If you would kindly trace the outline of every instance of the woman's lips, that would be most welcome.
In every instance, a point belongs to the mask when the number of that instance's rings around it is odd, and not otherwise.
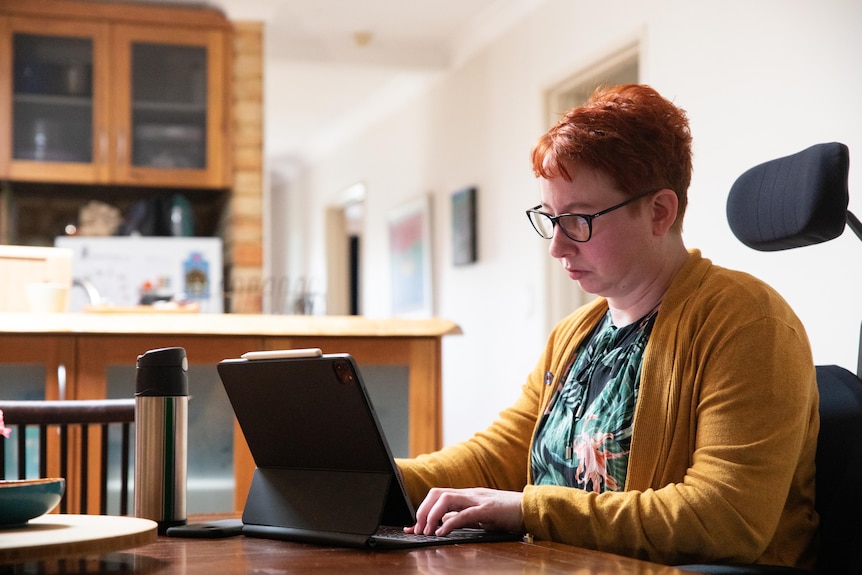
[[[579,279],[584,274],[583,270],[575,268],[570,264],[566,262],[562,262],[564,268],[568,274],[572,279]]]

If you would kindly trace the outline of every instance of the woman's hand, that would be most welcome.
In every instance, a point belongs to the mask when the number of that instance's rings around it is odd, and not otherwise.
[[[415,526],[404,528],[408,532],[430,535],[446,536],[454,529],[466,527],[480,528],[491,531],[505,531],[519,533],[523,531],[523,517],[521,509],[523,494],[519,492],[503,491],[484,488],[454,489],[448,488],[432,488],[417,510],[417,521]]]

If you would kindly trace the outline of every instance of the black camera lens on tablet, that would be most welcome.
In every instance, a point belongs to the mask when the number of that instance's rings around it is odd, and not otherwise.
[[[333,364],[333,368],[340,382],[344,384],[348,384],[354,382],[354,376],[350,364],[346,361],[335,361]]]

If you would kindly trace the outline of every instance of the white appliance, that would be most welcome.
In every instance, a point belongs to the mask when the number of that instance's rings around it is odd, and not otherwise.
[[[96,288],[102,304],[125,306],[139,305],[146,292],[149,299],[179,297],[198,304],[201,312],[223,313],[223,287],[222,242],[220,238],[179,237],[131,237],[56,237],[55,247],[69,248],[73,251],[72,277],[82,283],[88,282]],[[87,290],[72,286],[70,311],[81,311],[90,300]]]

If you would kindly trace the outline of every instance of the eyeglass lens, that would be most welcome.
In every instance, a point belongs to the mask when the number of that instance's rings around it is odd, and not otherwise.
[[[590,236],[590,225],[587,219],[579,215],[564,215],[557,218],[556,222],[567,236],[573,240],[578,241],[587,241]],[[554,232],[554,220],[546,214],[530,210],[529,214],[531,222],[538,233],[545,239],[552,239]]]

